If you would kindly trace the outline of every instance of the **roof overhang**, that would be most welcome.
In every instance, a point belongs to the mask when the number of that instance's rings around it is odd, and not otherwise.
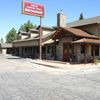
[[[90,34],[82,30],[74,28],[64,27],[66,28],[62,27],[59,27],[59,29],[58,27],[56,31],[52,37],[52,39],[57,39],[61,38],[61,35],[64,34],[68,34],[79,37],[84,38],[92,38],[97,39],[98,37],[94,35],[90,35]]]
[[[74,44],[96,44],[100,45],[100,40],[95,39],[91,39],[83,38],[82,39],[75,41],[71,42]]]

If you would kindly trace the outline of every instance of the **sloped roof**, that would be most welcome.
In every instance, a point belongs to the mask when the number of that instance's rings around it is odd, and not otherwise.
[[[19,31],[18,34],[27,35],[29,35],[29,33],[25,31]]]
[[[53,27],[42,25],[42,29],[53,30],[55,30],[55,28]],[[40,24],[37,28],[38,30],[40,28]]]
[[[37,34],[39,33],[39,30],[35,29],[29,29],[30,32]]]
[[[21,42],[25,42],[30,41],[39,40],[39,37],[33,37],[31,38],[19,40],[15,40],[13,43]],[[43,41],[46,41],[50,39],[51,37],[55,32],[54,30],[53,32],[51,32],[47,34],[42,37]]]
[[[66,31],[63,33],[67,33],[65,34],[69,33],[79,37],[83,37],[92,38],[99,38],[97,36],[88,34],[87,32],[80,30],[82,29],[71,28],[67,27],[63,28],[64,27],[59,27],[56,31],[54,35],[53,34],[53,38],[57,38],[55,37],[59,34],[62,34],[62,31]]]
[[[79,40],[72,42],[77,44],[78,43],[85,43],[96,44],[100,44],[100,40],[94,39],[88,39],[84,38]]]
[[[100,23],[100,16],[96,16],[98,17],[94,17],[86,19],[76,21],[69,23],[65,24],[69,27],[75,27],[87,25],[91,24]]]
[[[0,43],[0,48],[12,48],[12,43]]]
[[[31,41],[40,39],[37,37],[38,38],[31,37],[33,38],[24,39],[18,40],[16,40],[12,43],[22,42]]]

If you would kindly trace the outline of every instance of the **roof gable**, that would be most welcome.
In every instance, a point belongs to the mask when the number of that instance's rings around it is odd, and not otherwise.
[[[52,37],[54,39],[58,38],[59,36],[58,35],[62,34],[63,31],[65,35],[66,34],[68,33],[75,36],[89,38],[99,38],[94,35],[91,35],[86,32],[85,32],[80,29],[72,28],[64,27],[66,28],[59,27],[56,31]],[[57,38],[57,36],[58,36],[58,37]]]

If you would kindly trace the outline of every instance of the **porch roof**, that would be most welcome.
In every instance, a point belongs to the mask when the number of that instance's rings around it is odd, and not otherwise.
[[[49,40],[48,40],[41,45],[44,45],[51,44],[55,42],[51,39]]]
[[[77,44],[82,43],[95,44],[99,44],[100,46],[100,40],[95,39],[91,39],[83,38],[82,39],[72,42],[73,43]]]
[[[65,27],[63,28],[64,27],[59,27],[56,31],[52,38],[55,39],[59,38],[60,36],[60,34],[64,33],[65,34],[69,33],[69,34],[80,37],[87,38],[96,38],[94,39],[99,38],[97,36],[93,35],[90,34],[80,29],[74,28]]]

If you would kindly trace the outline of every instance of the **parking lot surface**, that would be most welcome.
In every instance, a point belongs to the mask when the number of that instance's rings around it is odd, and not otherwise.
[[[28,59],[16,57],[9,55],[0,55],[0,100],[100,100],[100,69],[98,68],[96,70],[96,68],[88,70],[76,70],[70,71],[63,69],[56,68],[52,68],[45,66],[39,65],[32,62],[33,61],[32,59]],[[97,65],[98,66],[99,68],[99,65]]]

